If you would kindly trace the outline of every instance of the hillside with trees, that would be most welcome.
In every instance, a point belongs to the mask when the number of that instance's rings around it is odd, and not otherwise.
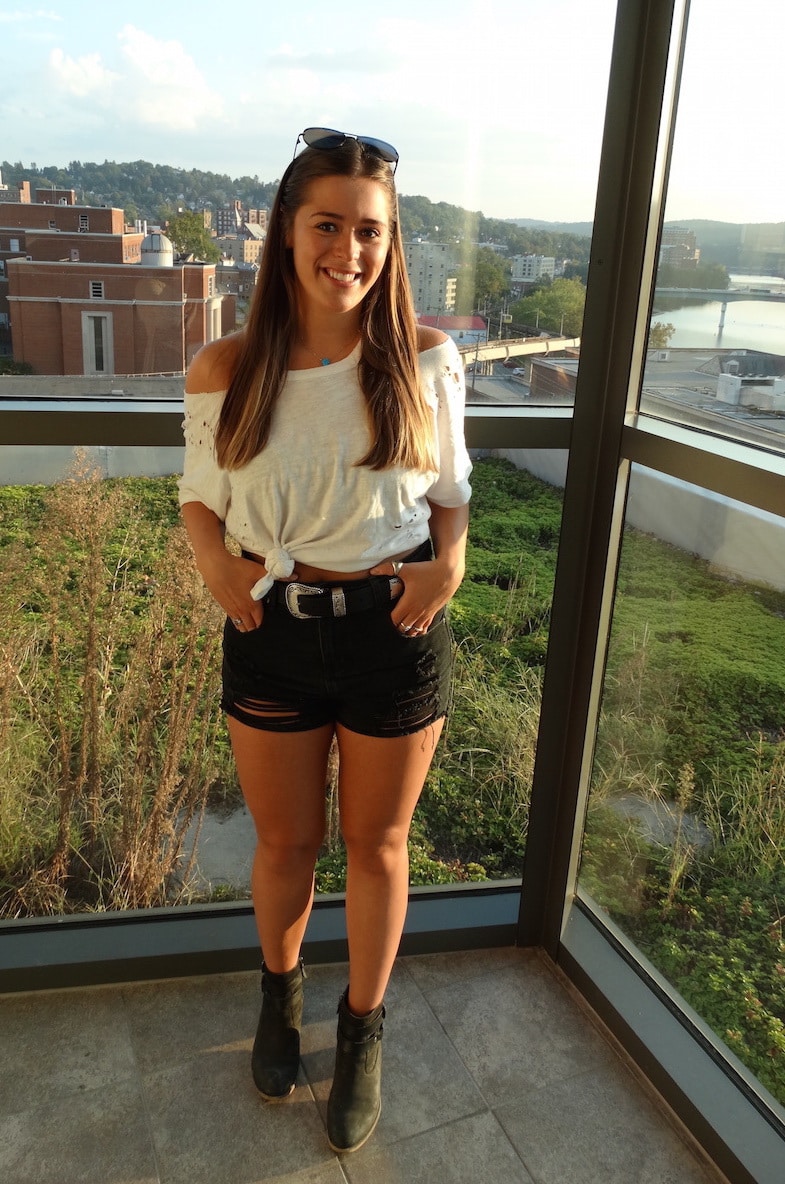
[[[143,161],[98,163],[73,160],[63,167],[4,161],[0,166],[4,182],[11,185],[27,179],[33,188],[53,187],[75,190],[78,201],[88,205],[108,205],[124,209],[129,223],[139,218],[155,221],[173,212],[217,208],[238,199],[247,208],[270,208],[279,180],[262,181],[257,175],[236,177],[194,169],[188,170]],[[402,230],[406,239],[422,237],[432,241],[494,243],[504,247],[511,254],[537,253],[567,258],[580,262],[588,261],[589,239],[578,235],[538,228],[519,227],[510,222],[485,217],[480,211],[470,211],[446,202],[433,202],[425,196],[400,196]]]
[[[124,209],[127,221],[132,222],[139,218],[157,222],[165,211],[196,210],[219,207],[236,200],[251,208],[269,208],[274,197],[278,181],[264,182],[257,176],[232,177],[195,169],[185,170],[143,161],[117,163],[106,161],[101,164],[74,160],[63,168],[53,166],[37,167],[34,163],[27,167],[20,162],[12,163],[5,161],[0,165],[4,182],[10,185],[27,179],[32,189],[50,187],[75,190],[78,201],[88,205],[107,205]]]

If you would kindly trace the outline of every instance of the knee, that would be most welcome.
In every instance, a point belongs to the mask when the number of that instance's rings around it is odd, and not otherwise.
[[[314,834],[309,836],[295,835],[274,835],[267,834],[258,836],[258,851],[270,871],[285,874],[296,868],[315,864],[323,839],[323,834]]]
[[[347,862],[352,868],[371,875],[388,876],[399,870],[402,862],[408,860],[408,850],[407,846],[408,832],[400,832],[396,830],[379,835],[360,835],[343,834],[347,852]]]

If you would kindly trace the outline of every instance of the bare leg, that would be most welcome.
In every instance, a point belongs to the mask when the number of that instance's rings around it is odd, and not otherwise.
[[[408,902],[409,872],[407,840],[412,817],[443,726],[443,719],[412,735],[389,738],[367,737],[338,727],[340,804],[343,834],[347,849],[347,882],[346,915],[350,957],[349,1006],[356,1015],[366,1014],[381,1003],[398,949]]]
[[[256,921],[265,964],[272,973],[285,973],[296,965],[313,900],[314,866],[324,834],[326,766],[333,730],[332,725],[305,732],[283,733],[254,729],[230,717],[228,725],[241,788],[256,828],[257,843],[252,876],[252,894]]]

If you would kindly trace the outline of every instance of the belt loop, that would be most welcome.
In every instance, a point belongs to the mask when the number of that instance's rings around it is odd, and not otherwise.
[[[331,589],[331,597],[334,617],[343,617],[347,615],[346,598],[342,587],[336,587]]]

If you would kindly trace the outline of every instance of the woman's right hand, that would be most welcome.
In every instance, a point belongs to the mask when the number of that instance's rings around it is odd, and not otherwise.
[[[191,542],[197,568],[209,592],[238,629],[248,631],[258,628],[262,621],[263,605],[251,597],[251,589],[266,573],[262,563],[233,554],[226,549],[224,524],[213,511],[200,502],[185,502],[181,508],[182,517]]]
[[[252,631],[260,626],[263,618],[263,604],[251,597],[251,589],[266,573],[264,566],[256,561],[233,555],[222,547],[222,553],[211,554],[209,558],[204,557],[197,565],[206,587],[239,631]]]

